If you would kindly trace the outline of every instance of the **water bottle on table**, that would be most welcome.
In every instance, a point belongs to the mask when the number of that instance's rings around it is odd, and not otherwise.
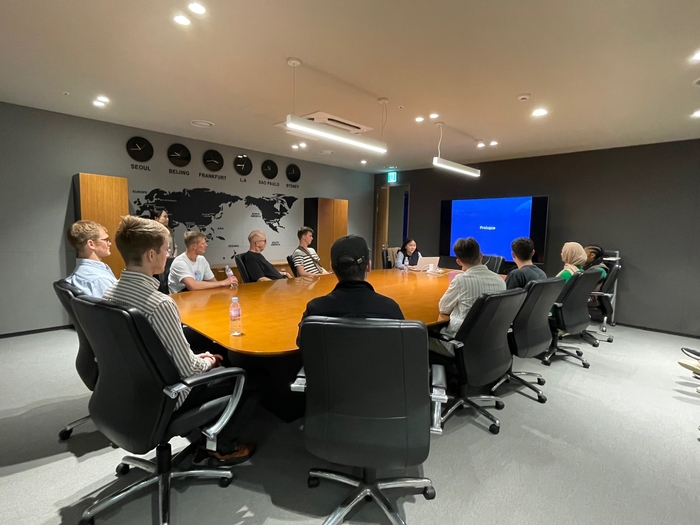
[[[241,309],[238,297],[233,297],[230,306],[229,310],[230,326],[230,336],[239,336],[243,335],[242,330]]]
[[[234,274],[231,268],[227,265],[225,267],[225,273],[228,278],[230,278],[234,276]],[[235,285],[232,283],[230,286],[230,288],[234,288]]]

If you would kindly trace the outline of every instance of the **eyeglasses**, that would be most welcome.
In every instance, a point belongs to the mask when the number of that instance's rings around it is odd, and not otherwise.
[[[260,240],[256,241],[256,243],[260,242],[267,243],[267,239],[262,239],[264,240]]]

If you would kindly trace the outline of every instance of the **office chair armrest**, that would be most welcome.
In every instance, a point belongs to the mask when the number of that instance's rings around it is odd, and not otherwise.
[[[246,374],[243,369],[235,367],[229,368],[218,368],[212,369],[204,373],[191,376],[184,379],[179,383],[167,387],[162,390],[172,398],[176,398],[179,393],[187,388],[191,388],[209,383],[218,380],[231,378],[235,377],[235,382],[231,396],[225,408],[217,420],[210,426],[201,430],[205,437],[207,450],[216,451],[217,437],[223,428],[228,422],[232,416],[240,400],[245,382]]]
[[[296,380],[292,384],[290,387],[291,391],[296,392],[305,392],[306,384],[306,378],[304,368],[302,367],[297,374]]]
[[[429,337],[437,339],[444,342],[448,342],[453,344],[457,348],[461,348],[464,346],[462,342],[446,335],[438,332],[434,332],[428,331]]]
[[[563,303],[555,302],[554,304],[553,302],[553,307],[561,309],[563,307]]]
[[[604,296],[610,298],[614,297],[612,296],[614,295],[610,293],[598,292],[591,292],[590,296]]]
[[[432,387],[431,392],[431,422],[430,433],[442,434],[442,403],[448,403],[446,373],[443,365],[431,365],[431,383]]]

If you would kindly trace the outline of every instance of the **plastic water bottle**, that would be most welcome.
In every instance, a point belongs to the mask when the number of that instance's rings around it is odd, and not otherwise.
[[[404,273],[408,273],[409,270],[408,265],[409,261],[406,259],[404,259],[403,271]]]
[[[242,330],[241,312],[241,308],[239,302],[238,297],[233,297],[230,306],[229,310],[230,326],[230,336],[239,336],[243,335]]]
[[[235,276],[231,268],[227,265],[225,267],[225,273],[228,278]],[[230,286],[230,288],[233,288],[234,286],[233,282]]]

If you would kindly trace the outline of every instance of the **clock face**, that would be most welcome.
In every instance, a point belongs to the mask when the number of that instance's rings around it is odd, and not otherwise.
[[[206,168],[211,171],[216,172],[223,168],[224,160],[221,154],[217,151],[212,149],[205,152],[203,156],[203,162]]]
[[[129,155],[132,159],[138,162],[148,162],[152,157],[154,152],[153,147],[149,141],[142,137],[134,136],[127,141],[126,148]]]
[[[265,160],[262,164],[261,169],[262,173],[265,177],[269,179],[273,179],[277,176],[278,172],[278,168],[275,162],[271,160]]]
[[[298,166],[294,164],[287,165],[286,174],[289,181],[294,182],[298,182],[301,176],[301,172]]]
[[[191,156],[190,152],[187,147],[179,143],[175,143],[168,148],[167,155],[168,158],[172,164],[178,167],[183,167],[188,165],[191,160]]]
[[[253,166],[252,162],[247,155],[238,155],[234,160],[234,167],[237,173],[241,175],[245,176],[251,173]]]

